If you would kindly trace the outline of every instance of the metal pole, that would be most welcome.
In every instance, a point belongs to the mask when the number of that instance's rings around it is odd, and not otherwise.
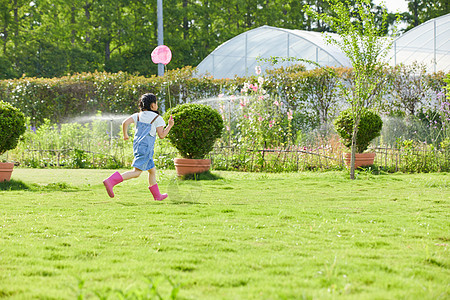
[[[163,1],[161,0],[157,0],[157,25],[158,23],[157,32],[158,46],[164,44],[163,31]],[[158,76],[163,76],[164,74],[164,65],[160,63],[158,65]]]
[[[434,72],[436,73],[437,61],[436,50],[437,52],[436,39],[436,20],[434,20]]]
[[[245,58],[244,56],[245,61],[244,65],[245,71],[245,76],[248,76],[247,59],[248,43],[247,45],[248,41],[248,38],[247,40],[248,35],[246,32],[245,37]]]
[[[287,33],[287,56],[288,60],[290,58],[289,47],[290,46],[289,33]],[[293,64],[288,61],[288,65],[292,65]]]
[[[394,42],[394,66],[398,65],[397,64],[396,55],[397,57],[397,51],[396,42]]]

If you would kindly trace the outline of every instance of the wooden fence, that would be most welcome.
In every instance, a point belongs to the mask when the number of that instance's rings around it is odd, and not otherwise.
[[[289,147],[270,149],[246,149],[238,147],[216,147],[208,156],[212,161],[212,167],[217,170],[258,171],[280,172],[285,171],[289,172],[307,170],[342,168],[346,166],[343,157],[345,148],[317,147],[307,147],[289,146]],[[28,149],[19,152],[7,154],[6,159],[14,161],[21,165],[35,167],[72,167],[105,168],[113,166],[129,168],[132,158],[131,152],[127,158],[123,155],[125,151],[119,150],[115,153],[102,153],[86,150],[68,148],[66,149]],[[424,145],[423,147],[407,148],[374,147],[368,150],[376,153],[374,164],[380,168],[392,172],[431,172],[450,171],[450,151],[444,151],[431,148]],[[172,149],[162,148],[155,152],[154,158],[158,168],[173,168],[173,160],[178,154]],[[85,161],[77,164],[72,163],[76,159],[80,159],[80,154]]]

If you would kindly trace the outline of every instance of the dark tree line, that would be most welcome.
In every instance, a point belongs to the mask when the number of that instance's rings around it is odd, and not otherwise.
[[[44,77],[55,77],[77,72],[92,72],[96,70],[112,72],[122,71],[149,76],[157,73],[157,66],[151,62],[150,53],[157,45],[156,0],[0,0],[0,79],[15,78],[23,76]],[[322,31],[329,31],[328,25],[316,20],[309,18],[305,12],[304,6],[309,5],[317,11],[333,14],[325,0],[164,0],[164,43],[172,49],[173,59],[169,66],[171,69],[189,65],[195,66],[220,44],[245,31],[264,25],[295,29]],[[449,12],[448,0],[410,0],[409,6],[410,12],[401,16],[411,26],[415,26],[429,19]],[[382,8],[374,6],[374,11],[381,16]],[[391,24],[396,19],[391,16]]]

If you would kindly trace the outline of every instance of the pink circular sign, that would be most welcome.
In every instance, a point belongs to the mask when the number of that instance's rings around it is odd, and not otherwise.
[[[172,55],[171,51],[168,46],[163,45],[159,45],[161,46],[157,46],[152,52],[151,55],[152,61],[156,64],[161,63],[165,65],[166,65],[171,61]]]

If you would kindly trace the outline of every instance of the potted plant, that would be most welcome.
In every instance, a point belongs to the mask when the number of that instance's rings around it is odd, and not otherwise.
[[[363,109],[361,112],[361,117],[357,132],[355,162],[355,168],[362,166],[368,166],[373,164],[375,156],[375,153],[365,153],[371,141],[375,138],[379,136],[382,128],[382,121],[380,116],[371,110]],[[335,129],[341,138],[343,144],[349,149],[351,149],[353,128],[354,124],[354,119],[352,116],[352,111],[351,108],[341,112],[334,122]],[[345,153],[344,158],[348,166],[350,165],[351,153]]]
[[[17,145],[19,138],[25,131],[25,118],[23,113],[19,110],[8,103],[0,100],[0,155],[4,154],[6,151],[14,149]],[[14,165],[13,163],[5,162],[0,162],[0,182],[6,181],[10,180]]]
[[[164,116],[166,122],[171,114],[174,118],[175,124],[170,131],[168,138],[171,143],[179,152],[182,158],[175,158],[174,162],[178,177],[179,176],[204,172],[210,169],[211,160],[204,157],[211,152],[216,141],[221,135],[224,127],[221,115],[215,110],[209,106],[203,104],[187,103],[175,107],[167,111]]]

